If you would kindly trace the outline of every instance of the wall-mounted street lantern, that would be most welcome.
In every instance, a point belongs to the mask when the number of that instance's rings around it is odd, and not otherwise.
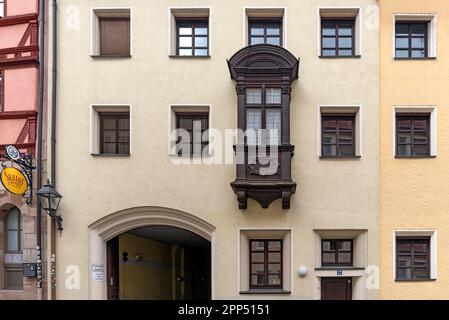
[[[37,191],[37,195],[42,203],[42,207],[52,219],[54,219],[58,227],[58,230],[61,231],[63,230],[62,223],[63,219],[62,219],[61,215],[57,215],[57,211],[59,206],[62,195],[58,193],[52,184],[47,179],[47,182],[42,188]]]

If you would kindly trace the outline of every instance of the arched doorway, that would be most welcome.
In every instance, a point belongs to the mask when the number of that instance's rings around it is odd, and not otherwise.
[[[213,234],[215,229],[212,225],[197,217],[182,211],[160,207],[141,207],[123,210],[107,216],[94,223],[89,228],[90,262],[90,299],[209,299],[214,297],[214,268],[213,261],[214,247]]]

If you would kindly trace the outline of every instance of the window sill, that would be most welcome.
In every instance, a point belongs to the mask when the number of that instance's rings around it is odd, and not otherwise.
[[[327,267],[318,267],[314,269],[317,271],[323,271],[330,270],[328,271],[345,270],[365,270],[365,268],[361,267],[342,266],[341,266],[331,266]]]
[[[184,156],[180,156],[172,154],[169,154],[170,159],[171,158],[180,159],[196,159],[209,158],[213,156],[210,154],[204,155]]]
[[[0,293],[22,293],[25,291],[22,289],[0,289]]]
[[[361,159],[361,156],[319,156],[319,159],[324,160],[354,160]]]
[[[123,59],[130,58],[133,56],[129,55],[91,55],[92,58],[97,59]]]
[[[416,156],[400,156],[396,155],[395,158],[398,159],[431,159],[436,158],[436,155],[432,155]]]
[[[94,157],[129,157],[132,155],[130,154],[100,154],[92,153],[90,154]]]
[[[437,60],[437,57],[432,57],[416,58],[408,58],[410,57],[404,58],[394,57],[394,60],[399,60],[397,61],[402,60]]]
[[[324,56],[320,55],[319,58],[322,59],[341,59],[339,58],[346,59],[357,59],[361,58],[361,55],[342,56]]]
[[[281,289],[250,289],[246,291],[240,291],[240,294],[284,294],[286,295],[291,294],[291,291],[289,291]]]
[[[178,59],[208,59],[212,57],[210,55],[202,56],[189,56],[173,55],[169,55],[169,58]]]
[[[395,282],[432,282],[438,280],[436,279],[395,279]]]

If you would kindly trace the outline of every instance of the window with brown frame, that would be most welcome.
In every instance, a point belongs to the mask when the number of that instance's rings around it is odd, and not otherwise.
[[[273,18],[269,19],[265,18],[248,18],[248,35],[249,45],[268,44],[282,46],[283,39],[282,24],[282,18]]]
[[[2,70],[0,70],[0,112],[3,112],[4,104],[4,71]]]
[[[127,155],[130,151],[130,120],[129,113],[120,113],[99,113],[100,123],[100,154],[108,154]]]
[[[183,142],[183,133],[178,131],[177,152],[178,156],[182,156],[186,157],[193,156],[200,156],[208,154],[208,147],[209,143],[206,131],[209,130],[209,114],[206,112],[194,112],[190,113],[186,112],[176,112],[176,129],[182,129],[185,135]]]
[[[187,19],[181,18],[176,18],[176,51],[178,56],[209,56],[209,37],[208,18]]]
[[[339,240],[341,239],[333,240],[322,240],[322,266],[353,266],[353,240]]]
[[[408,237],[396,237],[396,280],[425,280],[430,279],[430,237],[416,237],[412,238]]]
[[[253,289],[256,288],[282,288],[283,282],[283,265],[282,261],[283,257],[283,240],[250,240],[250,283],[249,287]]]
[[[5,220],[5,252],[8,253],[17,254],[22,253],[22,233],[21,214],[18,208],[12,208],[8,213]]]
[[[332,115],[322,114],[322,157],[348,157],[355,156],[355,114],[349,115]]]
[[[355,19],[327,19],[321,18],[321,55],[325,57],[334,56],[355,56],[355,38],[354,31]]]
[[[281,145],[281,117],[282,97],[281,88],[267,88],[263,86],[260,88],[250,88],[246,89],[246,115],[247,121],[246,125],[247,145]]]
[[[430,156],[430,114],[396,114],[396,156],[414,157],[425,156]]]
[[[130,17],[99,17],[100,37],[100,56],[130,56]]]
[[[400,22],[396,22],[395,27],[395,58],[424,58],[428,56],[428,22],[408,22],[402,21]]]

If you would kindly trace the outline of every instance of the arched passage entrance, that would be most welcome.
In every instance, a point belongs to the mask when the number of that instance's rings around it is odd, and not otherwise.
[[[210,261],[209,265],[210,277],[210,297],[214,299],[214,242],[213,235],[215,227],[203,220],[188,213],[173,209],[158,207],[140,207],[123,210],[109,215],[90,225],[89,230],[89,237],[90,299],[108,299],[108,292],[111,299],[111,282],[113,286],[117,284],[115,277],[120,274],[111,263],[111,259],[125,263],[131,260],[133,264],[145,262],[142,252],[127,252],[123,247],[127,245],[131,247],[138,241],[147,243],[144,250],[140,244],[139,251],[148,250],[146,254],[151,255],[151,245],[155,245],[160,249],[170,250],[173,257],[173,283],[165,283],[166,287],[180,285],[176,282],[185,281],[185,275],[193,270],[184,269],[180,272],[179,265],[185,264],[187,255],[195,260],[196,255],[202,255],[209,250]],[[174,288],[172,295],[173,299],[191,298],[185,284],[183,288]],[[147,265],[155,264],[163,266],[156,261],[147,261]],[[184,290],[182,295],[176,290]],[[103,269],[103,278],[100,274]],[[139,240],[134,239],[139,236]],[[148,272],[147,276],[152,276]],[[122,240],[120,245],[120,236]]]

